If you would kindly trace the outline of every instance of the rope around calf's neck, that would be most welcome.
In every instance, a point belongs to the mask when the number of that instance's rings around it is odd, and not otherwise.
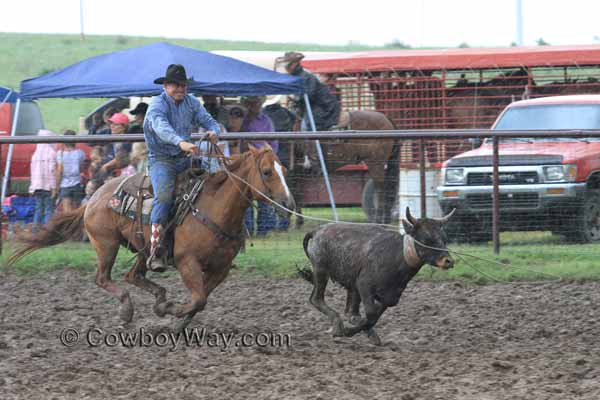
[[[556,275],[541,271],[537,271],[527,268],[508,265],[497,261],[484,258],[467,253],[460,252],[446,248],[445,249],[429,246],[422,243],[413,237],[414,241],[422,247],[438,251],[445,251],[457,255],[468,266],[482,275],[487,277],[492,280],[500,283],[521,284],[528,284],[545,283],[560,282],[564,279]],[[511,282],[501,280],[481,271],[465,260],[464,255],[472,258],[506,267],[532,272],[554,278],[554,280],[547,281]],[[307,216],[290,209],[271,199],[244,179],[229,171],[225,168],[227,175],[244,183],[249,187],[261,195],[271,203],[279,208],[292,214],[307,219],[322,222],[346,224],[351,225],[367,225],[380,226],[392,229],[397,232],[398,226],[389,224],[369,223],[365,223],[344,221],[336,221],[328,219]]]

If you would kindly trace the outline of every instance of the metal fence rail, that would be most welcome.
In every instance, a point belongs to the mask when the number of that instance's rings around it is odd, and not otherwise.
[[[427,216],[427,168],[430,168],[425,157],[426,145],[432,141],[444,141],[475,138],[484,139],[491,138],[493,147],[492,160],[492,186],[493,186],[491,226],[494,250],[498,254],[500,250],[500,216],[501,198],[499,172],[500,158],[499,144],[501,139],[529,137],[534,138],[546,137],[559,138],[600,138],[600,130],[507,131],[480,129],[472,130],[411,130],[377,131],[310,132],[278,133],[228,133],[221,136],[222,140],[246,140],[250,141],[265,140],[296,141],[315,140],[328,141],[332,142],[351,139],[364,141],[369,141],[385,139],[395,139],[400,143],[409,143],[416,146],[419,150],[418,163],[414,164],[419,171],[418,177],[419,181],[421,216]],[[76,136],[28,136],[0,137],[0,155],[2,146],[12,144],[63,143],[76,143],[103,144],[119,142],[139,142],[144,140],[144,136],[140,134],[126,134],[128,135]],[[193,135],[192,140],[200,140],[203,135]],[[347,160],[347,164],[352,164],[351,160]],[[2,244],[0,237],[0,253]],[[401,171],[404,165],[400,163]]]

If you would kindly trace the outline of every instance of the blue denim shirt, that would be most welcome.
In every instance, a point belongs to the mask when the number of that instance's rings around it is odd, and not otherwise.
[[[145,139],[147,145],[150,158],[165,156],[169,157],[180,156],[184,153],[179,147],[180,141],[189,141],[192,131],[199,126],[219,134],[221,133],[219,125],[193,95],[188,95],[178,105],[165,91],[153,99],[146,113],[143,127]]]

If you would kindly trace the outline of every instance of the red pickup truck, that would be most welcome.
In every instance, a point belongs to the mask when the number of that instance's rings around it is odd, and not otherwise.
[[[500,230],[505,231],[534,231],[547,230],[566,236],[569,240],[582,243],[600,242],[600,138],[522,138],[500,139],[499,150]],[[492,142],[488,139],[477,149],[463,153],[446,161],[443,166],[444,185],[437,188],[438,199],[444,213],[456,207],[457,213],[447,230],[448,237],[460,242],[483,242],[492,239]],[[508,130],[595,129],[600,129],[600,95],[573,95],[542,98],[513,102],[498,117],[491,129]]]

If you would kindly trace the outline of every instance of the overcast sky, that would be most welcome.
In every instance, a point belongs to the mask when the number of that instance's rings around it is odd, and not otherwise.
[[[507,46],[516,39],[516,0],[442,0],[342,1],[306,0],[302,1],[268,0],[191,0],[187,1],[145,0],[82,0],[84,7],[84,29],[86,34],[109,34],[182,38],[198,38],[276,42],[294,42],[328,44],[346,44],[351,41],[374,45],[382,45],[397,39],[412,46],[453,47],[465,42],[472,46]],[[522,0],[524,21],[524,45],[534,45],[539,37],[552,44],[587,44],[600,43],[600,0]],[[80,33],[80,0],[1,0],[2,17],[0,32]]]

